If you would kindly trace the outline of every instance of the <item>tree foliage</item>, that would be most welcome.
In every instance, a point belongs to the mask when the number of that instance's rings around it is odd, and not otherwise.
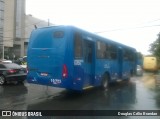
[[[158,37],[154,42],[150,44],[150,49],[149,50],[152,54],[153,55],[157,57],[159,60],[160,58],[160,33],[157,35]]]

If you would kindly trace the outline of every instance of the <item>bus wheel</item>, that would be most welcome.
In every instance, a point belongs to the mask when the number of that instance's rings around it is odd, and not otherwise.
[[[109,80],[108,75],[104,75],[101,86],[102,86],[102,90],[103,88],[104,90],[108,88],[108,78]]]

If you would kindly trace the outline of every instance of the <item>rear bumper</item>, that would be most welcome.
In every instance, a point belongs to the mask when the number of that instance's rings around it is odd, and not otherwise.
[[[22,75],[12,75],[4,77],[6,78],[6,81],[22,81],[26,80],[26,76],[28,75],[24,74]]]

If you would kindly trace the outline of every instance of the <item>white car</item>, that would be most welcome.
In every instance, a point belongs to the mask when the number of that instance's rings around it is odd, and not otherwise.
[[[7,60],[3,59],[5,60],[1,60],[1,62],[12,63],[12,61],[11,60]]]
[[[25,57],[22,57],[18,59],[13,63],[15,63],[19,65],[24,68],[27,68],[27,56],[23,56]]]
[[[22,66],[20,67],[27,68],[27,65],[24,64],[19,66]]]
[[[138,76],[142,76],[143,74],[143,70],[141,66],[139,65],[137,65],[136,72],[137,77]]]

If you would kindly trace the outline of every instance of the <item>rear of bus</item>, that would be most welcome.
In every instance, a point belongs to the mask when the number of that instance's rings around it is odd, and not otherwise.
[[[70,56],[70,52],[67,51],[68,48],[67,43],[71,42],[67,39],[71,39],[69,35],[67,35],[68,29],[62,26],[59,26],[55,27],[51,27],[41,28],[33,31],[31,35],[28,47],[27,58],[28,71],[27,80],[30,83],[45,85],[50,86],[68,88],[72,86],[70,75],[68,72],[70,69],[71,64],[70,63],[72,60]],[[65,58],[68,57],[67,59]]]
[[[147,71],[157,71],[158,69],[158,67],[157,58],[152,56],[145,56],[143,62],[143,69]]]

